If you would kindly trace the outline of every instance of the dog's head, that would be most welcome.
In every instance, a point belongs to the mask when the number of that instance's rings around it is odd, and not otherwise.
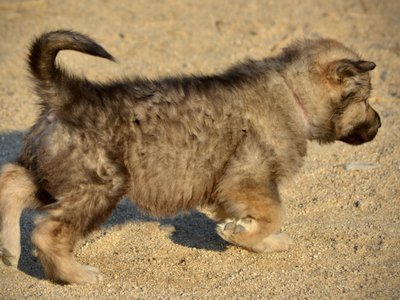
[[[329,63],[327,70],[327,77],[331,84],[336,85],[336,98],[333,102],[332,126],[334,127],[335,139],[354,145],[358,145],[372,140],[376,135],[381,124],[380,118],[378,114],[370,105],[368,99],[370,95],[371,88],[369,72],[375,68],[375,63],[368,61],[343,59]]]
[[[363,60],[352,50],[333,40],[326,40],[306,41],[302,46],[295,48],[298,52],[295,60],[299,61],[306,69],[309,74],[303,83],[301,91],[309,117],[309,122],[311,138],[323,143],[339,140],[352,145],[358,145],[372,140],[376,135],[381,123],[379,115],[371,106],[368,101],[371,91],[371,85],[369,73],[375,68],[375,63]]]

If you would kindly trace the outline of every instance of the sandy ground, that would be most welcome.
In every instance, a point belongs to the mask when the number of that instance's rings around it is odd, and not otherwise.
[[[262,255],[254,254],[227,244],[216,235],[213,224],[204,214],[196,212],[165,220],[155,220],[139,213],[129,201],[123,201],[107,223],[77,247],[76,253],[78,261],[100,267],[106,279],[100,284],[80,286],[60,286],[45,280],[40,265],[32,254],[29,234],[33,226],[31,212],[23,215],[23,252],[18,271],[0,264],[0,299],[133,299],[137,298],[288,299],[399,299],[400,295],[400,148],[400,1],[337,0],[249,1],[179,1],[121,0],[117,1],[33,0],[0,0],[0,164],[12,159],[18,151],[22,134],[34,121],[38,111],[34,104],[36,99],[26,72],[25,57],[32,38],[46,30],[68,28],[90,34],[118,59],[118,64],[74,53],[62,53],[59,58],[67,68],[93,79],[105,80],[131,74],[139,74],[152,77],[183,72],[206,73],[221,70],[236,61],[248,57],[258,58],[273,54],[292,40],[304,37],[328,37],[337,39],[358,50],[366,58],[376,62],[377,67],[372,74],[374,89],[372,103],[381,115],[383,126],[374,142],[358,147],[352,147],[339,143],[329,146],[309,145],[309,154],[301,173],[283,187],[282,192],[287,213],[284,229],[295,241],[289,252]],[[347,170],[342,166],[355,162],[373,163],[373,169]]]

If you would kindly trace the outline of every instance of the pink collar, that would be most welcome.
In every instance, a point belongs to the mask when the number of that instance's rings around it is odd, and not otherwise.
[[[303,104],[300,98],[293,88],[286,79],[283,75],[281,75],[290,91],[291,91],[297,107],[301,114],[305,125],[308,127],[309,123],[309,119],[307,113]]]

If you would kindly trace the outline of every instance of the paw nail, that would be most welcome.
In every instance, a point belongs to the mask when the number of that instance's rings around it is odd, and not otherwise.
[[[239,233],[245,231],[245,227],[239,224],[239,225],[236,226],[234,230],[234,233]]]
[[[226,224],[225,223],[224,230],[233,230],[235,228],[235,224],[234,222],[230,222]]]

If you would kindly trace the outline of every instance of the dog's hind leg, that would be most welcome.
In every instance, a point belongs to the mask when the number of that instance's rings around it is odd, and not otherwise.
[[[24,167],[10,163],[3,166],[0,175],[0,256],[4,264],[17,267],[21,251],[20,240],[20,216],[24,208],[35,208],[40,206],[40,203],[36,197],[37,188],[28,172]]]
[[[43,266],[47,277],[57,282],[66,283],[94,283],[99,281],[103,278],[100,273],[96,268],[79,264],[73,257],[73,250],[76,242],[102,223],[111,212],[123,195],[114,193],[105,186],[85,184],[79,184],[76,188],[66,194],[60,195],[56,197],[59,201],[52,205],[47,209],[47,215],[37,226],[32,235],[32,241],[36,247],[38,256]]]

